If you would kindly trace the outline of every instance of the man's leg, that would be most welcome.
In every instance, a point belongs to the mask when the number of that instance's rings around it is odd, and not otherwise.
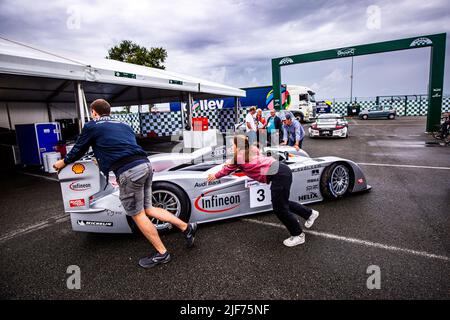
[[[149,175],[144,183],[144,204],[145,214],[150,217],[155,218],[161,221],[168,222],[177,227],[182,231],[184,231],[188,228],[188,224],[184,222],[166,210],[161,208],[157,208],[152,206],[152,183],[153,171],[151,165],[152,164],[148,164],[149,171]]]
[[[167,251],[159,236],[158,232],[153,224],[146,216],[145,212],[141,211],[136,215],[131,217],[132,218],[140,230],[144,235],[151,243],[160,254],[166,253]]]
[[[312,213],[312,209],[305,206],[299,203],[291,201],[289,201],[289,210],[305,219],[306,221],[310,217]]]
[[[167,222],[175,226],[181,230],[181,231],[185,231],[188,228],[188,224],[183,221],[166,210],[161,208],[153,207],[149,208],[145,208],[145,214],[149,217],[155,218],[161,221]]]

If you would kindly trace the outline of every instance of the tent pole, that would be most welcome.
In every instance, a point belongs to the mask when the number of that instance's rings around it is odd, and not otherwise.
[[[75,81],[74,84],[74,89],[75,97],[77,112],[79,122],[79,132],[81,133],[82,128],[84,127],[85,121],[84,103],[83,100],[84,100],[82,96],[81,83],[80,81]]]
[[[239,119],[240,119],[239,115],[240,109],[240,101],[239,97],[235,97],[234,99],[235,111],[234,109],[235,115],[235,124],[239,123]]]
[[[47,108],[48,118],[49,122],[52,122],[52,116],[50,103],[48,103],[46,104]]]
[[[9,106],[7,102],[5,104],[7,113],[9,126],[10,130],[13,130],[12,125],[11,117],[10,112]]]
[[[189,92],[188,95],[188,99],[186,108],[187,112],[187,118],[188,122],[187,127],[186,129],[190,131],[191,129],[192,131],[192,110],[193,100],[193,96],[191,92]]]

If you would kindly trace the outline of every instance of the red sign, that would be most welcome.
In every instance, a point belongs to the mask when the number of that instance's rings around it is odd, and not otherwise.
[[[69,200],[69,204],[71,208],[76,207],[81,207],[85,206],[85,200],[83,199],[75,199],[73,200]]]

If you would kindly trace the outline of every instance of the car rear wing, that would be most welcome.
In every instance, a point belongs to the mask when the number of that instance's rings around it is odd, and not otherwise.
[[[58,177],[60,182],[65,212],[98,212],[94,209],[90,209],[90,203],[96,194],[102,191],[106,186],[107,182],[105,178],[101,173],[96,163],[91,160],[82,160],[69,165],[68,165],[59,172]]]

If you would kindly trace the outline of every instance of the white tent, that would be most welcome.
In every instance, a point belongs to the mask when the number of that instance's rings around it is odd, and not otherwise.
[[[76,103],[79,117],[83,123],[88,103],[98,98],[103,98],[107,100],[114,106],[132,105],[181,101],[189,103],[193,100],[227,96],[244,97],[245,91],[213,82],[164,70],[152,68],[106,59],[74,57],[67,54],[59,54],[0,38],[0,102],[7,103]],[[187,117],[193,116],[187,113]]]

